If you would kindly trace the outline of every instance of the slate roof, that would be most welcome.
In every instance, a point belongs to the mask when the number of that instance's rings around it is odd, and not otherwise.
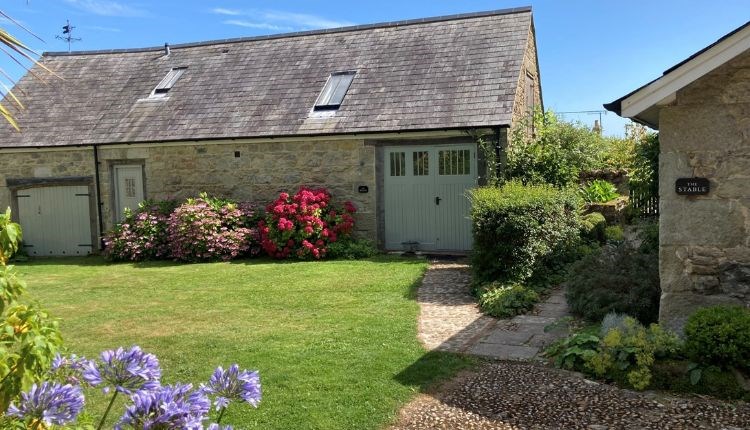
[[[508,125],[532,20],[530,7],[488,12],[296,33],[171,46],[171,55],[165,56],[163,47],[142,49],[43,54],[41,62],[64,78],[44,85],[29,75],[22,77],[13,91],[22,96],[27,109],[17,115],[22,134],[0,125],[0,147],[57,146],[279,136],[297,136],[444,129]],[[332,117],[322,118],[309,114],[331,71],[354,70],[358,71],[340,109]],[[163,100],[147,100],[150,93],[172,67],[189,67]]]

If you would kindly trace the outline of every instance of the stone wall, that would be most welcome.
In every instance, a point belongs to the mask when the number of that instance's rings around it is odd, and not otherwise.
[[[524,59],[524,63],[522,67],[517,85],[512,117],[512,127],[516,126],[519,122],[528,117],[530,109],[527,103],[527,84],[529,80],[533,81],[534,87],[534,100],[537,107],[542,107],[541,81],[538,66],[535,32],[533,24],[529,27],[528,39]]]
[[[687,317],[698,307],[724,303],[750,306],[750,52],[746,52],[678,92],[676,102],[660,110],[660,214],[660,268],[662,293],[660,320],[672,328],[681,329]],[[679,196],[674,191],[675,179],[687,177],[707,177],[710,181],[710,193],[705,196]]]
[[[315,187],[324,186],[330,190],[338,203],[350,199],[357,207],[357,235],[376,240],[376,207],[375,149],[366,145],[360,140],[313,141],[253,143],[243,142],[192,143],[187,145],[135,145],[127,147],[101,147],[99,151],[103,219],[106,230],[113,225],[112,166],[116,164],[144,164],[146,198],[153,199],[175,198],[182,199],[203,192],[239,200],[268,204],[282,191],[294,192],[302,185]],[[94,175],[93,150],[56,151],[32,150],[28,153],[0,153],[0,207],[10,205],[10,192],[5,183],[6,178],[20,179],[50,177]],[[358,192],[359,185],[368,186],[369,192],[363,195]]]
[[[95,169],[93,158],[93,152],[91,148],[74,148],[63,151],[57,150],[53,151],[28,150],[28,152],[0,153],[0,209],[4,212],[7,207],[11,206],[11,191],[6,183],[6,179],[38,179],[89,176],[93,178]]]

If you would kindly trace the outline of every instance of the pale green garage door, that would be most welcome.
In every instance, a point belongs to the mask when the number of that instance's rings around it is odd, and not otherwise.
[[[18,217],[23,230],[23,238],[24,248],[29,255],[36,256],[63,256],[88,255],[92,250],[90,204],[89,188],[85,186],[52,186],[17,190],[18,212]]]
[[[390,250],[402,250],[405,242],[417,242],[419,251],[470,251],[472,244],[470,216],[470,203],[465,192],[477,185],[476,145],[447,145],[435,146],[386,147],[384,153],[384,186],[385,236],[386,248]]]

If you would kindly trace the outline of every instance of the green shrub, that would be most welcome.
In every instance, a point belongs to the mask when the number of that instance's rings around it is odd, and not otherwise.
[[[525,119],[513,132],[512,141],[507,151],[507,160],[504,172],[507,180],[519,180],[526,184],[544,183],[559,187],[574,186],[578,183],[580,172],[604,167],[607,147],[602,136],[583,124],[560,120],[551,110],[545,112],[537,111],[532,118]],[[529,121],[533,121],[535,132],[532,137],[526,132]]]
[[[579,225],[577,209],[579,201],[574,192],[568,189],[558,189],[545,185],[524,185],[518,182],[508,182],[500,188],[479,188],[471,191],[472,210],[471,211],[474,241],[474,251],[472,255],[472,264],[474,272],[474,282],[481,283],[498,280],[505,284],[522,282],[531,276],[536,265],[545,257],[553,254],[561,248],[570,247],[575,244],[579,234]]]
[[[638,251],[649,254],[658,254],[659,246],[659,225],[657,221],[641,221],[637,226],[638,236],[641,241]]]
[[[593,241],[601,243],[605,243],[605,232],[607,225],[606,219],[600,212],[592,212],[581,216],[580,229],[582,238],[589,241]]]
[[[750,310],[739,306],[714,306],[698,310],[690,316],[685,326],[685,351],[692,360],[702,364],[713,365],[723,368],[733,367],[750,370]]]
[[[352,260],[368,258],[376,255],[378,251],[374,244],[370,240],[346,238],[330,244],[329,243],[327,257],[335,259],[343,259]]]
[[[610,312],[624,313],[633,316],[644,324],[655,322],[658,318],[660,293],[658,263],[657,256],[638,252],[625,244],[604,247],[601,252],[592,254],[571,265],[566,283],[567,289],[567,299],[572,311],[585,319],[596,322],[601,320]]]
[[[619,197],[619,194],[616,187],[610,182],[603,180],[594,180],[586,186],[579,189],[579,194],[586,203],[600,203],[607,202]]]
[[[539,301],[539,295],[534,291],[517,284],[513,285],[505,285],[493,283],[483,288],[485,291],[480,297],[479,303],[482,310],[487,314],[498,317],[505,318],[521,314],[533,308],[534,304]]]
[[[605,238],[606,242],[620,242],[624,241],[624,233],[622,227],[618,226],[607,226],[605,229]]]
[[[750,401],[750,392],[744,390],[732,372],[713,366],[709,366],[702,371],[702,376],[697,383],[693,383],[689,376],[689,362],[682,360],[666,359],[668,360],[657,360],[652,368],[652,381],[650,388],[658,390],[666,390],[678,393],[691,393],[710,396],[730,400],[739,400]]]
[[[653,324],[647,329],[633,318],[628,317],[624,319],[623,327],[611,328],[601,340],[598,351],[594,354],[587,356],[585,360],[585,366],[596,375],[621,382],[627,381],[630,386],[639,390],[643,390],[650,385],[652,376],[651,369],[657,358],[667,358],[676,354],[680,346],[679,339],[674,333],[664,330],[657,324]]]
[[[585,371],[585,365],[588,360],[599,352],[599,348],[600,338],[592,333],[585,332],[581,332],[572,335],[553,344],[545,352],[545,356],[553,359],[556,367],[562,368],[570,370]]]

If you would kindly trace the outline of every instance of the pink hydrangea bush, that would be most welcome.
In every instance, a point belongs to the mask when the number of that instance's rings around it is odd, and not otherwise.
[[[345,202],[342,210],[331,205],[331,194],[325,189],[313,189],[302,187],[293,197],[283,191],[276,200],[267,207],[267,215],[258,225],[263,250],[271,257],[281,259],[292,257],[303,259],[324,259],[328,251],[328,245],[340,239],[349,237],[354,227],[354,219],[352,215],[356,212],[356,207],[350,202]]]
[[[229,260],[242,256],[254,256],[260,252],[258,231],[255,227],[256,212],[252,206],[246,203],[238,204],[230,201],[210,198],[205,193],[196,199],[189,199],[173,211],[168,220],[168,241],[172,258],[185,261]]]
[[[139,261],[170,258],[170,248],[168,243],[167,226],[170,214],[177,203],[171,200],[157,202],[147,201],[141,203],[136,211],[126,210],[124,220],[115,226],[115,228],[104,236],[103,241],[104,246],[103,253],[106,258],[116,261]]]

